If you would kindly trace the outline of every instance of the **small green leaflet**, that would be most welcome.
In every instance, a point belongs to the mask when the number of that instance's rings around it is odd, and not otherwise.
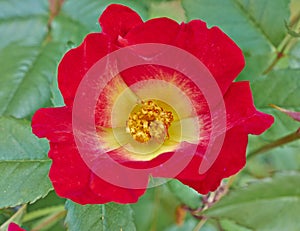
[[[66,201],[66,208],[68,212],[65,221],[69,230],[72,231],[86,230],[91,231],[134,231],[136,230],[135,226],[133,222],[133,211],[129,205],[123,205],[112,203],[105,204],[101,205],[80,205],[75,203],[71,201]]]
[[[1,174],[0,181],[0,208],[19,205],[24,203],[33,202],[40,198],[45,196],[52,188],[48,175],[51,162],[47,157],[48,147],[47,141],[39,139],[32,134],[30,123],[24,120],[19,120],[12,118],[0,117],[0,170]]]

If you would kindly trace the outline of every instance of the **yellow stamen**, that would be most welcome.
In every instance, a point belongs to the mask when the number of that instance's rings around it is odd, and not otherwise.
[[[155,140],[163,141],[169,137],[168,133],[168,129],[174,119],[172,112],[168,111],[164,111],[164,109],[156,104],[152,100],[148,100],[150,101],[142,102],[138,105],[138,109],[135,108],[131,113],[127,122],[127,126],[126,130],[130,133],[135,140],[139,142],[144,143],[148,141],[152,138],[157,139]]]

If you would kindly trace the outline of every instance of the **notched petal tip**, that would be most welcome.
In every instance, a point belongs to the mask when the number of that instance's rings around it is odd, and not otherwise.
[[[71,123],[72,115],[71,109],[67,107],[61,107],[59,108],[42,108],[37,111],[33,116],[31,125],[33,133],[40,138],[46,138],[51,141],[64,141],[70,139],[72,136],[72,127]]]
[[[262,133],[266,130],[273,124],[274,120],[273,116],[264,113],[257,110],[254,105],[253,98],[249,81],[242,81],[240,82],[236,82],[232,84],[226,93],[224,98],[226,107],[227,119],[227,130],[237,126],[243,126],[246,132],[250,134],[258,135]]]
[[[79,46],[68,51],[64,56],[60,62],[58,69],[58,85],[64,99],[65,104],[71,106],[73,103],[76,93],[77,89],[85,75],[92,66],[98,61],[114,49],[111,45],[108,36],[101,33],[90,33],[85,37],[83,41]]]
[[[119,36],[124,37],[127,33],[131,29],[139,24],[143,23],[143,22],[140,16],[134,11],[128,7],[123,5],[117,4],[110,4],[104,11],[98,20],[100,25],[102,29],[102,32],[111,36],[113,40],[116,40]]]
[[[198,58],[209,70],[217,82],[223,94],[225,93],[233,81],[243,69],[245,65],[245,61],[243,53],[236,43],[219,28],[215,26],[208,28],[206,23],[197,19],[198,20],[193,20],[185,24],[181,24],[180,33],[176,38],[176,45],[190,52]]]
[[[257,111],[255,116],[253,118],[249,119],[249,123],[253,124],[252,125],[252,129],[251,134],[255,135],[259,135],[266,131],[267,130],[273,125],[274,121],[275,121],[273,116],[259,111]]]

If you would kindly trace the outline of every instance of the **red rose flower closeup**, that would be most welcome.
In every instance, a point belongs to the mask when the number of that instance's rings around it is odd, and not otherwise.
[[[21,228],[21,227],[16,224],[12,222],[12,223],[9,224],[8,229],[7,231],[26,231],[26,230]]]
[[[256,110],[248,82],[232,82],[245,66],[244,58],[241,50],[232,40],[217,27],[208,28],[204,22],[199,20],[179,24],[169,18],[158,18],[143,22],[137,13],[125,6],[113,4],[106,8],[99,20],[103,32],[88,34],[80,46],[67,52],[58,66],[58,83],[66,106],[58,108],[41,108],[35,114],[32,121],[33,132],[40,138],[45,137],[50,141],[49,157],[53,160],[49,175],[57,194],[81,204],[91,204],[111,202],[126,203],[134,203],[145,191],[149,182],[149,176],[168,178],[175,178],[203,194],[216,189],[220,184],[221,180],[236,173],[245,165],[248,134],[260,134],[270,127],[273,122],[273,117]],[[87,117],[95,123],[89,131],[89,125],[85,123]]]

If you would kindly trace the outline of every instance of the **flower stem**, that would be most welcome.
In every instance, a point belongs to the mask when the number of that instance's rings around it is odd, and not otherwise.
[[[257,155],[260,154],[261,154],[273,149],[286,144],[297,140],[300,139],[300,127],[297,131],[292,133],[277,140],[273,141],[273,142],[263,146],[260,148],[250,153],[247,157],[248,159],[252,158]]]
[[[26,211],[27,205],[28,204],[25,204],[21,206],[16,213],[12,216],[4,223],[0,226],[0,230],[2,231],[3,230],[7,230],[8,227],[11,222],[15,222],[19,223],[17,221],[21,220],[22,217]]]
[[[273,69],[280,60],[285,54],[286,53],[290,50],[292,46],[296,43],[297,39],[293,37],[289,34],[287,34],[278,47],[277,55],[276,56],[272,63],[263,71],[263,75],[265,75],[272,71]],[[297,27],[300,21],[300,13],[291,21],[290,25],[294,27]]]
[[[48,217],[47,217],[40,222],[39,224],[34,227],[33,227],[31,231],[37,231],[41,230],[47,226],[56,222],[61,219],[66,215],[66,211],[64,210],[62,211],[60,211],[53,214]]]
[[[194,227],[193,231],[200,231],[200,230],[206,222],[207,220],[207,218],[202,218],[195,228]]]
[[[59,206],[46,207],[48,208],[41,209],[25,214],[22,220],[22,222],[26,222],[31,221],[38,218],[54,213],[60,212],[65,210],[64,205],[57,205]]]

